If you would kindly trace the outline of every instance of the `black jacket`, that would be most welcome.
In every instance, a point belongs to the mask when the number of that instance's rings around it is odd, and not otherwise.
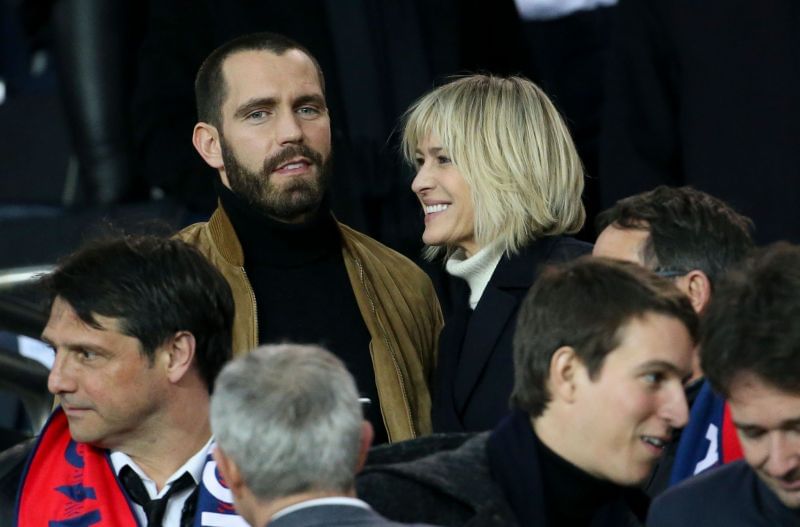
[[[671,488],[654,500],[646,522],[649,527],[684,527],[717,525],[758,527],[800,525],[800,510],[793,510],[783,505],[777,497],[759,478],[750,466],[741,460],[708,471]]]
[[[13,518],[18,490],[27,459],[35,444],[35,439],[31,439],[14,446],[0,453],[0,527],[11,527],[13,524]]]
[[[467,438],[460,446],[408,461],[381,465],[368,465],[357,478],[357,495],[388,519],[403,522],[422,522],[445,526],[484,527],[517,527],[519,523],[508,499],[500,486],[493,478],[486,446],[491,432],[470,435],[458,434],[437,435],[380,447],[381,453],[370,458],[385,461],[392,458],[391,451],[400,451],[398,457],[402,459],[414,458],[408,453],[421,454],[425,448],[448,448]],[[603,506],[592,522],[593,527],[622,527],[639,525],[627,495]],[[538,469],[538,459],[534,457],[533,479],[537,488],[530,500],[542,500],[545,483]],[[546,514],[543,506],[535,509],[536,518],[532,526],[547,526]]]
[[[562,263],[591,252],[591,245],[571,238],[558,236],[540,239],[524,247],[516,255],[503,257],[496,268],[474,311],[470,312],[468,304],[469,291],[465,282],[458,280],[455,286],[459,288],[456,311],[446,321],[440,337],[437,369],[435,373],[432,415],[434,432],[484,431],[493,428],[509,411],[509,398],[513,383],[512,339],[516,325],[517,311],[528,290],[535,281],[541,265]]]

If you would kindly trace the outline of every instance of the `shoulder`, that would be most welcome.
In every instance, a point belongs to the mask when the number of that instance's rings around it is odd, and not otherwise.
[[[593,246],[592,244],[567,236],[558,236],[553,238],[553,242],[547,257],[547,262],[557,262],[568,261],[591,253]]]
[[[708,471],[687,480],[678,485],[667,490],[653,501],[648,516],[648,526],[691,525],[707,525],[729,518],[734,519],[737,515],[736,509],[746,505],[747,499],[743,500],[748,490],[754,487],[757,477],[750,467],[743,461],[738,461]]]
[[[339,222],[345,252],[357,261],[357,266],[362,267],[359,271],[367,274],[371,280],[379,280],[392,290],[402,295],[414,304],[423,303],[430,303],[435,296],[433,292],[433,284],[426,273],[408,258],[374,239]]]
[[[205,254],[210,248],[210,238],[208,238],[208,222],[200,222],[189,225],[178,232],[175,237],[193,246]]]
[[[18,444],[0,453],[0,525],[11,525],[11,515],[15,509],[16,503],[16,499],[20,484],[27,460],[36,443],[34,439],[31,439]]]
[[[411,271],[425,276],[424,272],[408,258],[371,237],[352,228],[344,224],[338,223],[346,248],[354,251],[360,256],[372,256],[375,260],[383,262],[388,267],[396,267],[407,268]]]
[[[548,236],[530,242],[511,255],[503,257],[494,272],[490,284],[499,287],[506,287],[523,288],[525,293],[535,280],[540,270],[543,266],[565,262],[590,253],[592,249],[591,245],[573,238],[562,236]]]
[[[456,449],[475,436],[475,433],[439,433],[420,437],[415,439],[389,444],[379,445],[370,449],[366,464],[367,467],[377,466],[408,462],[423,458],[433,454]]]
[[[388,482],[395,480],[407,480],[429,487],[451,490],[456,493],[461,482],[460,475],[489,473],[486,454],[487,433],[480,434],[440,434],[421,438],[389,446],[370,454],[370,463],[358,477],[360,488],[363,481],[378,482],[384,479]],[[376,464],[375,461],[398,460],[402,461]],[[368,493],[373,489],[363,485]]]
[[[509,260],[521,262],[528,264],[532,263],[537,264],[544,264],[565,262],[579,257],[591,253],[593,245],[571,237],[561,236],[548,236],[532,241],[524,246],[515,254],[511,256]]]
[[[340,527],[357,526],[393,527],[407,524],[396,523],[382,516],[372,509],[358,506],[335,504],[322,504],[301,508],[270,521],[270,526],[279,527],[289,527],[336,526]],[[423,524],[413,524],[421,527]]]
[[[357,483],[358,495],[381,513],[393,520],[406,522],[421,521],[444,525],[463,524],[479,513],[479,509],[506,509],[501,492],[491,479],[486,451],[488,432],[471,436],[457,447],[432,453],[406,462],[369,466],[358,476]],[[467,437],[462,434],[452,442],[457,443]],[[442,444],[442,435],[430,445],[437,443]],[[406,448],[412,451],[417,449],[412,445]]]

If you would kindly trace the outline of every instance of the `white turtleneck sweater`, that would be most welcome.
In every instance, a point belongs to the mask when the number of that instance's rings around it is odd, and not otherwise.
[[[470,290],[469,306],[474,310],[480,299],[493,273],[503,254],[501,244],[496,241],[482,248],[468,259],[463,249],[457,249],[449,258],[446,263],[446,271],[451,275],[464,279],[468,283]]]

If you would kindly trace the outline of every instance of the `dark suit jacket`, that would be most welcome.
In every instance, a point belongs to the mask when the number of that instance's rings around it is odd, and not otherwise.
[[[470,312],[468,304],[469,291],[465,282],[458,280],[455,286],[460,288],[457,300],[458,307],[446,322],[439,341],[439,357],[435,375],[432,414],[434,432],[481,431],[493,428],[509,411],[509,398],[513,383],[512,341],[518,308],[530,287],[537,279],[539,266],[568,261],[591,251],[591,245],[568,237],[546,237],[530,244],[511,257],[504,256],[499,263],[474,311]]]
[[[366,527],[397,527],[405,525],[390,521],[372,510],[350,505],[320,505],[298,510],[268,523],[269,527],[319,527],[326,526],[347,527],[351,526]],[[412,524],[422,527],[422,524]]]
[[[737,526],[759,527],[800,525],[800,510],[787,508],[744,461],[737,461],[707,471],[667,490],[664,494],[655,499],[650,509],[647,521],[648,527]]]

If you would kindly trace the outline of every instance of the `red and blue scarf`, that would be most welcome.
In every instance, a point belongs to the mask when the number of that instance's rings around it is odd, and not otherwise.
[[[690,477],[722,464],[726,464],[742,458],[743,454],[737,434],[730,415],[730,410],[725,400],[713,391],[707,380],[703,384],[692,406],[688,423],[681,435],[678,445],[670,479],[670,487]]]
[[[50,417],[29,457],[21,482],[16,504],[15,527],[141,527],[130,500],[115,474],[107,450],[74,441],[70,436],[67,418],[59,407]],[[195,527],[210,525],[239,527],[248,525],[234,512],[231,494],[216,469],[216,464],[209,454],[206,461],[200,486],[194,523]]]

